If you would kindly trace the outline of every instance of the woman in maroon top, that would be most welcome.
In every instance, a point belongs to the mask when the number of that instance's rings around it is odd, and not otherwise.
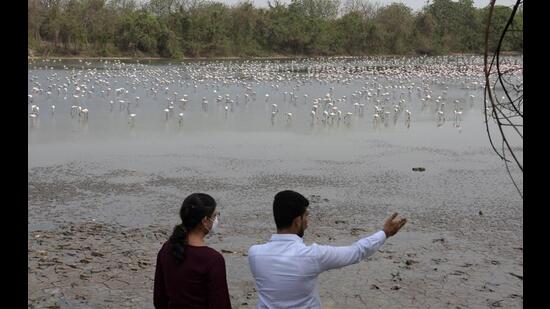
[[[219,213],[216,209],[216,202],[210,195],[202,193],[195,193],[190,195],[183,201],[180,211],[182,223],[176,226],[169,240],[163,245],[158,254],[156,268],[154,286],[154,308],[231,308],[226,278],[226,271],[224,258],[220,253],[205,245],[204,238],[210,231],[214,232],[217,226]]]

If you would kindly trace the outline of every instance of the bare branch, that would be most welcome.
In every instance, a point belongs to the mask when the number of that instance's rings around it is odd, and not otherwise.
[[[513,29],[510,29],[517,11],[522,2],[521,0],[516,1],[505,26],[500,35],[498,43],[489,63],[488,59],[489,55],[489,39],[493,12],[496,0],[492,0],[489,6],[488,19],[485,34],[484,67],[485,80],[484,103],[484,112],[486,129],[491,146],[497,155],[504,161],[507,172],[513,184],[522,198],[524,197],[510,170],[509,163],[513,161],[523,174],[523,167],[512,146],[509,141],[509,135],[513,132],[520,138],[523,139],[523,135],[520,129],[523,128],[523,83],[521,79],[516,79],[515,73],[522,72],[522,68],[517,67],[509,63],[504,63],[500,56],[503,43],[507,33]],[[494,143],[494,137],[489,126],[489,116],[495,121],[501,142],[501,151],[497,150]],[[499,100],[499,95],[497,95],[497,91],[504,91],[504,95]],[[511,127],[514,131],[504,131],[505,127]],[[491,81],[491,77],[494,77],[494,82]],[[491,71],[496,67],[496,72]]]

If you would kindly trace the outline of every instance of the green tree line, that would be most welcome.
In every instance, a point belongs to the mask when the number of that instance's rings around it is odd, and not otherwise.
[[[227,57],[362,55],[393,54],[399,55],[465,53],[479,53],[483,51],[488,8],[474,8],[472,0],[433,0],[417,12],[403,4],[394,3],[384,6],[365,0],[347,0],[343,3],[338,0],[292,0],[288,5],[275,0],[266,8],[258,8],[246,1],[230,6],[224,3],[201,0],[154,0],[138,2],[131,0],[28,0],[28,38],[29,52],[35,55],[126,56],[138,57],[143,56],[172,58],[193,57]],[[504,42],[503,50],[523,52],[523,13],[520,9]],[[493,13],[490,47],[494,48],[511,12],[511,7],[497,5]]]

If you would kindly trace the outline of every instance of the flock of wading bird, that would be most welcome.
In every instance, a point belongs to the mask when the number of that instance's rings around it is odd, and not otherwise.
[[[71,62],[54,59],[30,60],[28,104],[30,129],[40,129],[39,121],[41,117],[66,117],[85,126],[95,118],[110,113],[118,113],[130,129],[140,125],[140,120],[148,117],[160,123],[170,123],[181,129],[193,117],[214,116],[221,122],[238,114],[240,121],[259,117],[265,120],[265,127],[290,127],[298,124],[327,130],[357,126],[367,129],[371,127],[378,130],[403,123],[409,129],[414,118],[433,121],[438,128],[449,120],[460,129],[463,110],[472,108],[483,90],[483,58],[475,56],[442,56],[438,57],[390,57],[326,58],[290,60],[196,61],[158,64],[128,63],[118,60],[102,60],[96,61],[76,60]],[[517,59],[509,59],[500,66],[517,67]]]

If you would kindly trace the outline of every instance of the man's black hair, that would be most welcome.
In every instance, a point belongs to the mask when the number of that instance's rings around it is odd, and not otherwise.
[[[309,201],[302,195],[294,191],[289,190],[285,190],[280,192],[275,195],[273,205],[273,212],[276,225],[278,229],[282,229],[287,228],[291,226],[294,219],[305,214],[306,209],[309,205]]]

